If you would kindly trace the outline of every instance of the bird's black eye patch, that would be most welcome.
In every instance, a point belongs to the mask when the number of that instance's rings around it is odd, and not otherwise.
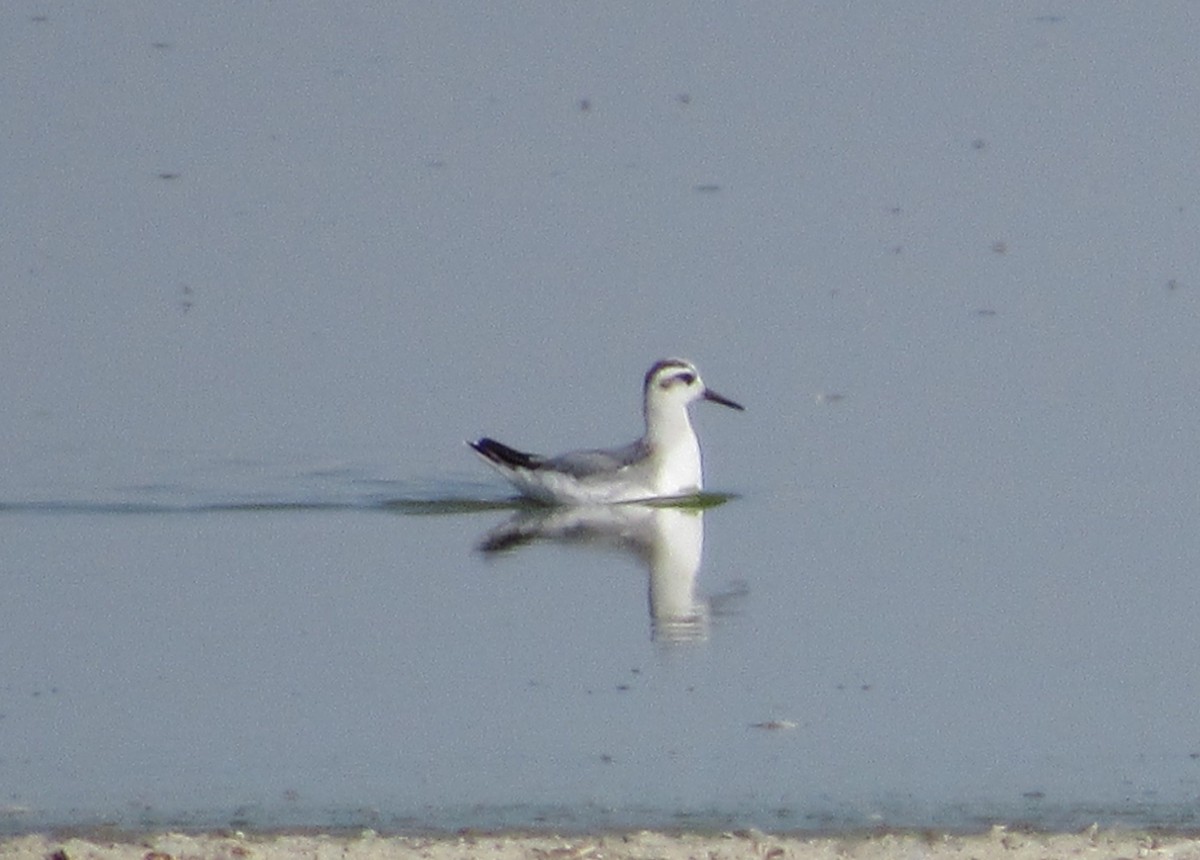
[[[672,376],[664,380],[660,383],[660,387],[664,389],[668,389],[677,382],[681,382],[684,386],[690,386],[695,382],[696,378],[695,374],[684,372]]]

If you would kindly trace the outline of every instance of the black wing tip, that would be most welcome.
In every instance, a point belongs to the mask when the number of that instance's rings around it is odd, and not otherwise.
[[[483,437],[476,441],[467,443],[479,454],[490,461],[502,465],[530,469],[537,469],[540,465],[540,458],[534,455],[514,449],[488,437]]]

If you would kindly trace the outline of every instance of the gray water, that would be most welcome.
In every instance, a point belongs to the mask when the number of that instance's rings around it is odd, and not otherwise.
[[[0,11],[0,104],[7,119],[0,265],[0,830],[113,822],[126,826],[619,827],[674,826],[833,830],[879,825],[973,829],[997,820],[1053,828],[1102,823],[1196,827],[1200,800],[1197,665],[1200,338],[1195,147],[1200,84],[1192,5],[941,8],[759,6],[746,10],[540,7],[115,4],[69,9],[24,2]],[[523,509],[461,443],[483,433],[535,451],[627,442],[639,433],[640,378],[653,359],[676,353],[696,360],[709,383],[748,411],[696,408],[711,493],[701,508],[635,509],[585,523]]]

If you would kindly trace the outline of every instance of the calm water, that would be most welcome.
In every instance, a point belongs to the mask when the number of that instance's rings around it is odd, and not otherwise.
[[[1043,16],[1016,9],[758,7],[746,15],[670,4],[581,20],[563,6],[482,14],[475,6],[219,7],[155,2],[56,9],[17,3],[0,10],[0,105],[12,128],[0,156],[7,177],[0,283],[0,830],[109,821],[131,826],[369,825],[378,828],[669,826],[835,829],[876,825],[976,828],[996,820],[1060,827],[1121,823],[1195,827],[1200,807],[1200,695],[1194,622],[1200,609],[1200,245],[1195,159],[1200,91],[1190,4],[1090,4]],[[586,518],[524,510],[461,443],[483,433],[534,451],[628,442],[640,432],[638,383],[653,360],[677,353],[696,360],[709,383],[748,410],[696,409],[711,497],[701,509],[624,509]]]
[[[734,498],[701,510],[633,508],[593,516],[505,507],[503,490],[485,482],[454,484],[452,494],[371,479],[357,470],[282,478],[281,466],[251,470],[276,496],[227,494],[175,485],[124,489],[94,500],[9,506],[0,515],[5,553],[2,712],[6,829],[105,820],[130,825],[368,825],[380,828],[675,826],[831,829],[878,824],[975,827],[996,819],[1075,827],[1092,820],[1193,826],[1197,780],[1190,614],[1180,608],[1198,592],[1192,572],[1101,535],[1091,548],[1026,522],[1018,548],[995,530],[974,532],[951,520],[923,526],[914,510],[834,495],[842,508],[765,494]]]

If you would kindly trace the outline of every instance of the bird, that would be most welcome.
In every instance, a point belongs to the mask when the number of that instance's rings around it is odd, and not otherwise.
[[[548,505],[600,505],[694,496],[703,490],[702,462],[698,440],[692,427],[688,409],[691,403],[704,399],[742,412],[744,406],[707,388],[694,364],[681,358],[665,358],[654,363],[645,375],[643,387],[644,436],[619,448],[574,451],[551,457],[521,451],[487,437],[467,443],[485,462],[505,478],[527,499]]]

